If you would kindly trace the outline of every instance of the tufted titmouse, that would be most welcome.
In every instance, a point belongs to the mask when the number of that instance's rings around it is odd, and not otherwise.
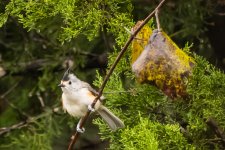
[[[104,99],[103,95],[97,102],[95,105],[95,108],[91,108],[91,105],[98,93],[87,83],[82,81],[75,76],[74,74],[70,73],[68,68],[68,70],[64,73],[64,75],[59,85],[63,91],[62,98],[63,109],[68,112],[71,116],[78,117],[83,117],[86,113],[88,109],[92,111],[92,112],[96,110],[113,131],[117,130],[118,128],[122,128],[124,127],[124,123],[109,110],[104,106],[102,105],[100,100]],[[80,132],[84,132],[84,128],[80,130],[80,121],[77,126],[77,131]]]

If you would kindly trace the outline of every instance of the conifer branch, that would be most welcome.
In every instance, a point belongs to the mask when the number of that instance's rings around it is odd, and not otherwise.
[[[27,126],[29,124],[25,121],[22,121],[9,127],[4,127],[0,128],[0,136],[5,134],[13,130],[22,128]]]
[[[3,99],[15,89],[19,84],[21,80],[20,80],[17,82],[12,86],[10,86],[12,87],[8,89],[5,93],[1,94],[0,98]]]
[[[106,84],[115,68],[118,63],[127,49],[130,44],[133,40],[137,34],[142,28],[152,17],[158,9],[162,6],[165,1],[166,0],[162,0],[158,5],[145,19],[140,25],[133,33],[125,44],[124,46],[118,55],[115,61],[109,70],[109,71],[105,77],[103,82],[98,92],[98,95],[94,100],[91,106],[92,106],[93,109],[98,100],[102,95],[104,89],[106,85]],[[72,135],[71,140],[69,144],[68,150],[72,150],[73,146],[76,142],[79,136],[79,132],[76,131],[75,134]],[[91,112],[92,111],[88,110],[84,117],[81,118],[80,123],[80,128],[82,128],[86,122]]]

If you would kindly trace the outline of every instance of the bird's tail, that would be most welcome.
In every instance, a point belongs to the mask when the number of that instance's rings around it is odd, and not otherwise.
[[[108,124],[112,131],[114,131],[118,129],[118,128],[122,128],[124,127],[124,123],[116,116],[108,109],[104,106],[101,106],[97,111],[106,123]]]

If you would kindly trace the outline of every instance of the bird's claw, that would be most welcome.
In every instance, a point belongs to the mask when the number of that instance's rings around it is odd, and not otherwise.
[[[90,105],[88,105],[88,110],[92,111],[90,112],[95,112],[95,109]]]
[[[78,131],[76,132],[83,133],[85,132],[85,128],[84,127],[80,128],[78,125],[76,129]]]

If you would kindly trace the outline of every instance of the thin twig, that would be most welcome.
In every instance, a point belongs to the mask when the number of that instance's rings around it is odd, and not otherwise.
[[[4,127],[0,128],[0,136],[13,130],[22,128],[28,125],[26,122],[27,121],[23,121],[21,122],[20,122],[9,127]]]
[[[40,92],[37,92],[36,94],[39,100],[42,107],[45,107],[45,104],[43,99],[40,94]]]
[[[157,29],[159,33],[161,31],[159,19],[158,14],[159,9],[158,11],[158,8],[155,12],[156,21],[157,25]]]
[[[94,100],[91,106],[92,106],[93,109],[95,105],[98,100],[102,95],[104,88],[106,85],[106,84],[115,68],[121,58],[134,38],[141,29],[152,17],[156,11],[157,10],[160,8],[165,1],[166,0],[162,0],[158,5],[145,19],[140,25],[133,33],[125,44],[125,45],[120,52],[115,61],[111,67],[109,71],[105,77],[103,82],[99,90],[98,95]],[[79,135],[79,132],[76,131],[74,135],[72,135],[70,144],[69,145],[68,150],[72,150],[74,144],[77,140]],[[82,128],[87,120],[90,114],[90,110],[88,110],[84,117],[81,118],[80,123],[80,128]]]
[[[18,114],[23,117],[27,118],[30,116],[28,114],[24,112],[11,102],[6,98],[3,99],[8,103],[8,105],[16,111],[17,111]]]
[[[8,127],[1,127],[0,130],[0,136],[1,136],[7,133],[12,131],[13,130],[20,129],[24,127],[26,127],[30,124],[35,122],[41,118],[43,118],[49,116],[53,114],[58,114],[59,109],[56,107],[52,109],[45,109],[45,112],[41,114],[40,115],[27,117],[27,119],[18,123],[12,125]]]
[[[15,110],[22,116],[26,117],[27,119],[28,115],[24,112],[22,111],[7,99],[6,96],[12,92],[19,84],[21,81],[20,79],[19,81],[14,84],[13,86],[0,96],[0,99],[2,99],[6,102],[7,102],[9,106]]]
[[[5,92],[6,93],[1,94],[0,98],[3,99],[17,87],[21,80],[20,80],[14,84],[10,89]]]
[[[123,28],[127,31],[127,34],[128,32],[131,36],[133,34],[132,31],[131,31],[126,27]]]

